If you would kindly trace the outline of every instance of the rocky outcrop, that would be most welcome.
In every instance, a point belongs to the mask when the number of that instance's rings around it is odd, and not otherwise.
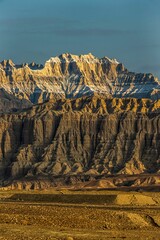
[[[160,100],[154,101],[150,100],[130,99],[110,99],[103,97],[93,96],[91,97],[84,97],[77,99],[60,99],[55,101],[51,101],[34,106],[30,109],[19,113],[3,114],[0,118],[0,176],[1,180],[12,179],[43,177],[49,177],[68,176],[80,174],[84,175],[125,174],[158,173],[160,170],[160,117],[159,113],[160,107]]]
[[[138,178],[130,183],[120,180],[103,180],[104,176],[119,176],[147,174],[160,174],[160,102],[159,98],[160,81],[151,74],[138,74],[128,71],[121,63],[106,57],[99,59],[90,54],[77,56],[69,54],[63,54],[47,61],[44,66],[33,63],[29,64],[16,65],[10,60],[0,62],[0,179],[1,186],[10,184],[11,188],[18,188],[33,189],[57,186],[89,181],[92,186],[92,180],[96,181],[97,186],[107,186],[116,187],[120,185],[130,184],[136,186],[146,184],[155,180]]]
[[[22,98],[22,99],[19,98],[14,96],[14,95],[7,93],[4,89],[0,89],[0,113],[5,113],[3,112],[7,113],[16,112],[16,111],[31,107],[32,106],[31,102],[27,100]]]
[[[109,97],[126,97],[159,99],[160,81],[151,74],[139,74],[130,72],[120,63],[115,60],[112,60],[107,57],[99,59],[95,57],[91,54],[78,56],[69,54],[63,54],[58,57],[51,58],[46,62],[44,66],[34,64],[36,63],[17,65],[10,60],[4,61],[0,63],[0,91],[4,92],[9,95],[13,95],[15,103],[10,105],[7,103],[8,109],[16,108],[17,109],[21,109],[22,105],[25,109],[27,104],[33,104],[42,103],[48,100],[56,99],[61,97],[70,98],[76,98],[84,96],[90,96],[95,93],[108,96]],[[6,99],[1,98],[5,104],[1,103],[1,107],[5,112]]]

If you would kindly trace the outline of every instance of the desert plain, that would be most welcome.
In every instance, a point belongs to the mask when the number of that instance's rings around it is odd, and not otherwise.
[[[3,240],[33,240],[42,240],[92,240],[117,239],[160,239],[160,192],[140,192],[132,191],[132,192],[108,190],[81,190],[53,189],[51,190],[42,190],[26,191],[20,190],[0,191],[0,239]]]

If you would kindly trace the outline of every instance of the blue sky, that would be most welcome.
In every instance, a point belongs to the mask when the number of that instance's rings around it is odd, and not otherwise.
[[[141,72],[151,72],[160,77],[160,0],[0,0],[0,60],[12,58],[15,63],[30,62],[34,61],[38,63],[43,63],[52,56],[55,56],[65,52],[69,52],[75,54],[85,54],[90,52],[97,57],[107,56],[111,58],[115,58],[122,63],[130,70]]]

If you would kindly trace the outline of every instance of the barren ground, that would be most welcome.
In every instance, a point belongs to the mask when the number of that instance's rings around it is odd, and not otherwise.
[[[21,240],[32,239],[37,240],[41,239],[48,240],[52,239],[61,240],[79,240],[84,239],[88,240],[95,239],[101,240],[106,239],[160,239],[160,193],[148,193],[101,191],[87,191],[50,190],[46,191],[35,191],[31,192],[16,191],[0,191],[0,240]]]

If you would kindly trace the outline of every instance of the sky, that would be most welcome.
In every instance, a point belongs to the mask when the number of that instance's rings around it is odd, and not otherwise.
[[[160,0],[0,0],[0,62],[4,59],[11,59],[17,64],[26,62],[29,63],[33,61],[42,64],[51,57],[58,55],[62,53],[83,54],[91,53],[98,57],[108,56],[110,58],[115,58],[131,71],[152,73],[160,78]]]

